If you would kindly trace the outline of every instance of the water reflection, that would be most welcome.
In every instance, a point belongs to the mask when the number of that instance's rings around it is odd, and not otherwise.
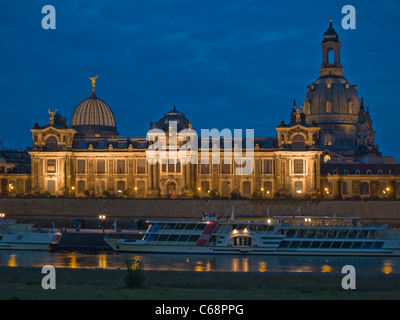
[[[205,272],[212,271],[247,272],[290,272],[340,273],[343,265],[352,265],[356,268],[357,274],[400,274],[400,257],[331,257],[297,256],[266,256],[218,255],[194,255],[142,254],[138,256],[142,261],[146,270],[165,270]],[[26,266],[41,267],[45,265],[52,265],[58,268],[93,268],[116,269],[126,269],[126,259],[131,258],[135,254],[107,252],[98,253],[21,251],[0,250],[0,266]]]
[[[16,267],[17,265],[16,259],[16,255],[15,254],[11,254],[9,255],[8,266],[11,267]]]
[[[393,264],[391,260],[390,260],[383,262],[382,272],[386,274],[390,274],[394,271],[393,270],[392,264]]]

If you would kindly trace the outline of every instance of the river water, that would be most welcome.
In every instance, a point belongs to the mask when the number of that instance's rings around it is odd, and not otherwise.
[[[219,272],[223,271],[234,272],[284,272],[288,273],[297,272],[330,273],[340,274],[343,266],[348,265],[354,266],[358,274],[371,275],[382,275],[387,274],[400,275],[400,257],[352,257],[304,256],[256,256],[234,255],[190,255],[180,254],[176,255],[168,254],[141,254],[137,256],[143,261],[145,270],[202,271],[210,271]],[[116,269],[126,269],[126,259],[136,255],[128,253],[102,252],[89,253],[83,252],[72,252],[61,251],[57,252],[37,251],[22,251],[0,250],[0,266],[7,266],[14,267],[19,266],[42,267],[46,265],[52,265],[57,268],[93,268]]]

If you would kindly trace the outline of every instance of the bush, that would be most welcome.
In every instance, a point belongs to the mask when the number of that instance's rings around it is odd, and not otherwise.
[[[136,256],[130,259],[127,258],[126,263],[128,272],[125,278],[125,282],[128,287],[135,288],[139,288],[143,286],[145,280],[144,267],[142,262],[142,261]]]

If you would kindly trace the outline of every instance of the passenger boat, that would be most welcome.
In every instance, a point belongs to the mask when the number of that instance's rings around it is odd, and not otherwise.
[[[211,214],[204,213],[202,221],[148,221],[149,227],[140,239],[118,238],[106,237],[105,241],[116,251],[144,253],[187,253],[210,254],[250,254],[273,255],[400,255],[400,229],[388,229],[388,225],[376,224],[362,225],[357,217],[342,217],[278,216],[267,218],[265,222],[219,221]]]
[[[58,244],[62,237],[61,233],[54,230],[50,231],[43,231],[34,229],[32,224],[26,224],[18,223],[13,219],[0,219],[0,249],[15,250],[48,250]]]

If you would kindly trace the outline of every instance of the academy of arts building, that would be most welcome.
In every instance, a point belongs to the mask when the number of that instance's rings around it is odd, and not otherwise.
[[[2,152],[0,159],[1,195],[6,196],[44,196],[159,198],[228,198],[235,197],[258,198],[341,198],[386,198],[391,199],[400,198],[400,166],[392,157],[381,154],[376,143],[369,111],[357,93],[357,86],[349,83],[345,77],[341,62],[341,42],[331,23],[323,37],[322,46],[322,63],[319,77],[307,87],[305,100],[299,105],[288,106],[288,121],[277,122],[277,136],[266,138],[254,137],[254,169],[251,174],[237,174],[235,162],[224,164],[223,155],[224,138],[219,143],[221,162],[217,165],[210,160],[208,164],[171,162],[152,164],[147,161],[146,152],[152,142],[146,140],[146,133],[140,138],[119,138],[116,121],[109,105],[98,97],[99,92],[95,92],[95,78],[92,78],[93,88],[91,95],[77,106],[68,125],[67,119],[57,112],[50,112],[49,123],[44,125],[35,124],[31,130],[33,141],[32,147],[29,151],[30,172],[24,173],[17,169],[18,163]],[[168,133],[171,121],[176,121],[178,132],[187,128],[196,129],[196,121],[171,106],[172,111],[166,112],[157,123],[150,123],[149,130],[156,128]],[[210,151],[217,146],[211,142],[209,146]],[[245,138],[243,138],[243,152],[245,152]]]

